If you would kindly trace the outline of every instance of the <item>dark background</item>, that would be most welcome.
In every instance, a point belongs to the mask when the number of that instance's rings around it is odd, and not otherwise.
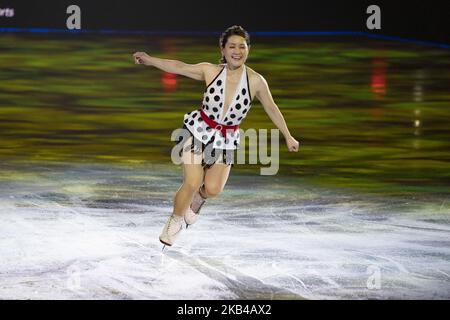
[[[414,39],[450,43],[450,35],[449,11],[445,1],[392,1],[357,1],[343,0],[288,1],[284,0],[268,1],[211,1],[202,0],[182,1],[162,0],[154,1],[150,0],[142,1],[131,0],[93,1],[62,0],[56,1],[46,0],[22,1],[0,0],[0,8],[15,8],[15,14],[13,18],[0,17],[0,27],[36,28],[51,28],[64,29],[67,16],[66,9],[69,4],[78,4],[82,9],[82,28],[92,30],[104,29],[123,30],[168,31],[206,31],[219,32],[232,24],[240,24],[250,32],[259,31],[361,31],[383,35],[404,37]],[[381,6],[382,22],[382,29],[373,31],[366,28],[366,9],[371,3]]]

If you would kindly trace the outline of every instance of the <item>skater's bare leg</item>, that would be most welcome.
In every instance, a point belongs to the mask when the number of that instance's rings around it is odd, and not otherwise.
[[[183,167],[183,183],[177,192],[174,198],[174,202],[173,213],[169,218],[159,238],[163,244],[171,246],[174,242],[183,228],[182,222],[184,219],[184,215],[188,208],[193,198],[194,193],[196,192],[203,182],[204,172],[201,163],[201,155],[196,155],[188,151],[183,153],[182,157]],[[197,162],[197,157],[200,157],[200,162]]]
[[[190,205],[192,201],[194,194],[200,187],[203,183],[204,175],[204,170],[201,164],[202,156],[191,152],[184,152],[182,157],[183,165],[183,183],[180,187],[175,196],[174,201],[174,205],[173,212],[174,214],[182,217]]]
[[[216,163],[209,168],[205,168],[205,174],[203,182],[202,187],[195,192],[193,198],[190,208],[189,207],[184,216],[186,224],[186,228],[190,225],[194,224],[198,220],[201,207],[202,207],[206,199],[217,196],[222,190],[228,178],[231,167],[230,165],[225,165],[219,159]]]
[[[200,194],[205,198],[209,198],[217,196],[223,189],[228,179],[231,168],[231,165],[227,165],[222,163],[219,161],[213,165],[209,168],[206,171],[204,179],[204,184],[200,190]]]

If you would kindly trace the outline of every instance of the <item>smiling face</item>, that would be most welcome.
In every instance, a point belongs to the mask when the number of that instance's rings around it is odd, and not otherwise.
[[[246,61],[249,53],[249,48],[244,37],[237,35],[233,35],[228,38],[225,47],[221,48],[222,55],[226,60],[229,66],[233,68],[233,69],[238,68],[243,65]]]

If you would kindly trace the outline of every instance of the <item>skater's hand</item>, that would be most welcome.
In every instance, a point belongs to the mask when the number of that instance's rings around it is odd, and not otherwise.
[[[150,56],[148,55],[144,52],[137,52],[133,54],[134,59],[136,64],[150,65]]]
[[[286,139],[286,143],[289,151],[291,152],[293,151],[298,152],[299,146],[299,142],[291,136]]]

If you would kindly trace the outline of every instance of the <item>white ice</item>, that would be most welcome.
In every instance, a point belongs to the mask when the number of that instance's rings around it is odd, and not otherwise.
[[[411,199],[388,199],[334,191],[302,184],[300,188],[287,178],[231,174],[225,189],[218,198],[210,199],[202,209],[201,218],[197,224],[182,232],[175,245],[163,251],[158,237],[172,209],[172,200],[182,181],[181,168],[150,165],[141,166],[79,165],[3,166],[0,193],[0,299],[327,299],[450,299],[450,244],[449,201],[437,198],[430,202]]]

